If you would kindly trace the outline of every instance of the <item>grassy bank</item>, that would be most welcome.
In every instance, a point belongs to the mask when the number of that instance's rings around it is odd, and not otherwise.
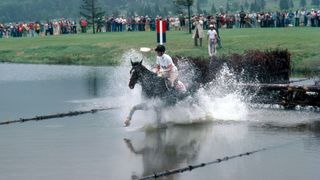
[[[57,64],[105,65],[115,65],[119,63],[124,52],[130,49],[139,49],[139,47],[156,47],[155,37],[156,38],[155,32],[124,32],[122,33],[102,33],[94,35],[90,34],[67,35],[30,38],[20,38],[0,39],[0,60],[5,62],[28,63]],[[295,70],[315,69],[320,67],[320,28],[278,28],[276,29],[234,29],[230,30],[224,29],[220,31],[223,42],[223,48],[218,50],[219,55],[233,53],[242,53],[246,50],[251,49],[259,49],[263,50],[273,48],[286,48],[291,52]],[[173,55],[189,56],[196,57],[200,56],[207,57],[206,39],[203,47],[194,47],[191,35],[182,31],[177,32],[167,32],[167,41],[168,54]]]

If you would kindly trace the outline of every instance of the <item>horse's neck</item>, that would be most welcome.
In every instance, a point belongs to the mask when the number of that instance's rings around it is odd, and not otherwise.
[[[151,71],[144,67],[142,69],[142,74],[141,85],[144,92],[150,95],[156,92],[158,93],[163,91],[163,87],[165,87],[165,84],[163,79],[157,76],[157,74]]]
[[[142,71],[143,77],[145,77],[144,79],[149,82],[152,80],[153,81],[159,78],[157,76],[156,74],[145,67],[143,65]]]

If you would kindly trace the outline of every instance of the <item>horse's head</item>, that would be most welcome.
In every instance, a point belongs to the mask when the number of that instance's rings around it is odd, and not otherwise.
[[[143,66],[142,65],[142,60],[139,62],[132,62],[131,60],[132,69],[130,70],[131,78],[130,76],[129,87],[131,89],[133,89],[135,85],[139,80],[141,77],[141,71]]]

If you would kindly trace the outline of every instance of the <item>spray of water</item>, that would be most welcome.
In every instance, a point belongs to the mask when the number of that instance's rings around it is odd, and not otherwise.
[[[112,116],[117,123],[122,124],[127,116],[130,110],[133,106],[142,102],[143,100],[141,96],[141,86],[137,85],[134,89],[129,89],[128,85],[130,77],[131,61],[135,62],[143,60],[143,64],[149,67],[147,63],[146,58],[137,50],[132,49],[124,53],[121,59],[121,65],[114,67],[105,69],[105,75],[103,75],[107,77],[107,85],[104,89],[104,91],[108,91],[107,95],[102,98],[100,97],[92,99],[81,100],[76,102],[80,109],[88,109],[106,107],[120,107],[120,110],[113,114]],[[146,118],[153,116],[153,112],[137,112],[134,117],[137,119],[134,123],[137,124],[142,124],[150,121],[154,118]]]
[[[227,66],[223,66],[223,67],[217,76],[216,80],[200,88],[195,95],[197,103],[185,108],[180,104],[189,104],[185,101],[191,101],[189,99],[177,104],[172,111],[176,112],[174,116],[180,117],[180,122],[182,117],[187,120],[187,122],[193,121],[206,120],[230,120],[237,121],[246,120],[248,110],[247,105],[244,100],[245,100],[241,93],[242,90],[234,76],[234,74]],[[177,113],[176,109],[178,109],[178,113]]]

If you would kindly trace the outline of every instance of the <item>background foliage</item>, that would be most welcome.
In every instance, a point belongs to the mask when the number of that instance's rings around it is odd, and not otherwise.
[[[0,0],[0,22],[14,22],[44,20],[66,17],[67,18],[80,18],[79,10],[82,0]],[[162,15],[162,16],[169,15],[175,15],[182,12],[186,13],[186,9],[175,5],[173,0],[99,0],[102,10],[105,11],[107,15],[113,15],[117,16],[122,15],[126,16],[130,15],[147,15],[151,16]],[[192,7],[192,13],[213,13],[213,11],[225,10],[232,11],[240,11],[242,7],[245,11],[256,10],[279,10],[281,0],[194,0],[194,4]],[[320,3],[320,0],[284,0],[289,2],[290,6],[289,9],[294,10],[302,6],[300,5],[305,3],[308,8],[312,7],[317,8]]]

